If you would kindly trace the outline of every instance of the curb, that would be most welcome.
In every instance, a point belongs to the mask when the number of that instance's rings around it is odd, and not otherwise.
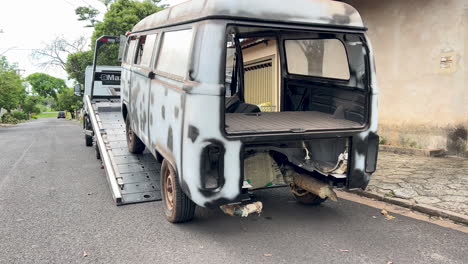
[[[377,193],[358,190],[349,190],[348,192],[352,193],[369,198],[385,202],[396,205],[416,211],[433,216],[437,216],[450,219],[455,222],[463,224],[468,225],[468,216],[461,214],[426,205],[417,204],[409,200],[398,198],[388,197]]]
[[[379,149],[380,151],[389,152],[397,154],[404,154],[417,156],[432,157],[444,157],[446,154],[445,150],[441,149],[421,149],[404,147],[388,145],[379,145]]]

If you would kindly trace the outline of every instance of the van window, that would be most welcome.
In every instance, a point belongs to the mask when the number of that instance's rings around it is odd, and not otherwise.
[[[142,55],[140,59],[140,64],[143,66],[149,67],[151,62],[151,59],[152,55],[156,40],[156,34],[154,34],[146,36],[146,41],[143,50]]]
[[[129,64],[131,64],[133,58],[134,52],[133,54],[135,43],[136,45],[136,39],[135,37],[131,37],[131,38],[128,45],[127,46],[124,61]]]
[[[140,65],[141,64],[141,60],[143,55],[143,50],[145,46],[146,42],[146,36],[140,36],[138,42],[137,51],[136,49],[136,54],[134,62],[136,65]]]
[[[350,76],[347,54],[343,43],[337,39],[301,39],[299,40],[285,40],[285,46],[288,72],[292,74],[347,80],[349,80]]]
[[[160,54],[158,58],[156,70],[162,72],[179,76],[180,77],[185,77],[187,70],[192,37],[192,32],[191,28],[186,30],[175,31],[169,32],[165,32],[163,36],[162,45],[160,50]]]

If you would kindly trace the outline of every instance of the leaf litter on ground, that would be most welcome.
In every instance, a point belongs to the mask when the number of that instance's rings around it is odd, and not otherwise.
[[[385,216],[386,218],[386,220],[391,220],[396,218],[393,216],[387,211],[383,209],[381,210],[381,214]]]

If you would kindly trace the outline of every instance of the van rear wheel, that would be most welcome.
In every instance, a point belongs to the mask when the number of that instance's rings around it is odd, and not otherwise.
[[[314,206],[319,205],[327,200],[327,198],[323,199],[316,195],[312,193],[305,191],[304,191],[300,193],[298,192],[297,194],[293,192],[293,194],[297,202],[298,202],[305,205],[312,205]]]
[[[130,118],[129,115],[126,119],[126,136],[128,148],[129,152],[136,154],[140,154],[144,152],[145,146],[144,144],[133,131],[130,124]]]
[[[171,164],[167,160],[163,160],[161,168],[161,178],[160,183],[161,187],[161,191],[165,215],[167,220],[172,223],[180,223],[187,222],[193,219],[196,205],[185,194],[182,190],[179,183],[177,174]]]

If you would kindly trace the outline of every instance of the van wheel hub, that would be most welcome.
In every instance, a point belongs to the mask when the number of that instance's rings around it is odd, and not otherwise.
[[[173,183],[172,178],[173,176],[170,171],[167,171],[166,173],[164,190],[166,201],[167,209],[169,210],[173,210],[174,204],[173,206],[174,194]]]

